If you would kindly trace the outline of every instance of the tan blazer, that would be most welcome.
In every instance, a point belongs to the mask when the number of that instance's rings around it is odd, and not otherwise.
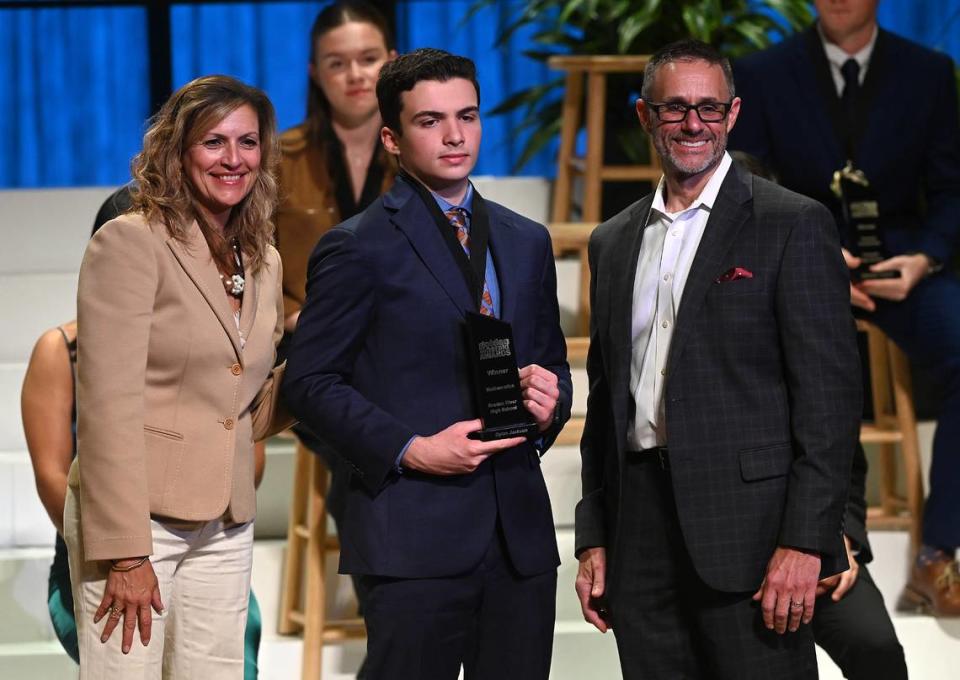
[[[235,522],[252,521],[255,511],[253,443],[290,422],[275,406],[282,368],[274,369],[275,347],[282,334],[281,265],[277,251],[271,247],[257,276],[247,273],[239,329],[205,241],[196,223],[192,223],[186,244],[169,237],[163,224],[148,223],[140,215],[124,215],[105,224],[90,241],[81,266],[78,294],[78,456],[70,475],[71,483],[79,492],[85,560],[112,559],[152,554],[151,516],[187,520],[211,520],[227,514]]]

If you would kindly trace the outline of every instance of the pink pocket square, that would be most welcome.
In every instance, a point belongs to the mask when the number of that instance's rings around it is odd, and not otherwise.
[[[716,283],[720,283],[738,280],[741,279],[749,279],[753,278],[753,273],[750,271],[742,267],[733,267],[720,276],[715,281]]]

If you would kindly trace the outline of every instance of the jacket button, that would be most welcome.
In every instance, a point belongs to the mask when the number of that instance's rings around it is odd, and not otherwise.
[[[231,368],[231,371],[233,375],[238,376],[242,373],[242,368],[239,363],[234,363]]]
[[[227,418],[223,423],[224,428],[227,430],[232,430],[234,426],[234,420],[231,418]]]

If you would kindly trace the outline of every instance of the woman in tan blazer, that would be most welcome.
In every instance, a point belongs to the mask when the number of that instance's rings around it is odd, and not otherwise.
[[[276,191],[272,170],[278,156],[273,107],[262,92],[222,75],[193,80],[175,93],[154,118],[132,167],[136,181],[132,212],[105,224],[91,240],[81,266],[78,296],[78,456],[71,470],[64,520],[77,621],[82,678],[241,678],[255,507],[253,442],[289,423],[275,402],[282,368],[274,369],[275,347],[282,334],[281,268],[278,253],[270,243]]]

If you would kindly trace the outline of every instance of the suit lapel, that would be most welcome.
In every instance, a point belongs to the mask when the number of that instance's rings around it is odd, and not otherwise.
[[[752,194],[750,174],[742,174],[737,166],[733,164],[724,180],[707,223],[684,288],[667,365],[668,380],[681,356],[708,292],[723,264],[723,260],[741,228],[751,214],[750,205]]]
[[[889,79],[893,58],[889,50],[888,36],[884,30],[878,30],[877,38],[868,63],[866,75],[856,105],[855,113],[858,123],[854,132],[854,159],[858,167],[863,170],[862,158],[865,153],[859,149],[864,138],[878,139],[875,135],[871,135],[873,124],[877,119],[870,114],[875,110],[882,110],[885,114],[879,118],[883,120],[898,120],[896,116],[891,114],[891,108],[901,106],[904,99],[891,91],[886,98],[880,95],[885,80],[888,85],[893,81]],[[882,107],[874,107],[874,101],[883,101]],[[882,144],[877,146],[886,147]]]
[[[393,188],[384,198],[384,206],[393,213],[390,219],[403,233],[410,243],[414,251],[455,305],[461,314],[466,310],[475,308],[472,298],[464,277],[437,229],[433,219],[417,194],[402,182],[396,182]]]
[[[213,311],[223,327],[233,345],[238,358],[242,358],[239,336],[235,320],[219,276],[219,272],[210,255],[209,249],[196,221],[189,226],[186,242],[171,238],[167,240],[167,244],[182,267]],[[249,293],[250,299],[255,301],[255,293]],[[245,290],[244,303],[248,298],[248,294]],[[251,324],[253,315],[252,310],[249,315]]]
[[[819,136],[826,140],[831,149],[833,158],[840,159],[837,165],[838,169],[847,157],[845,135],[846,124],[840,98],[838,97],[828,61],[815,25],[800,36],[793,54],[793,69],[798,81],[798,92],[816,92],[820,95],[811,99],[804,107],[819,129]]]
[[[259,294],[259,288],[257,277],[252,273],[249,262],[244,261],[244,276],[245,282],[241,306],[240,331],[244,339],[249,339],[251,330],[253,326],[258,308]],[[261,268],[261,276],[265,270]]]
[[[609,291],[597,291],[598,297],[606,294],[610,296],[610,372],[611,394],[626,397],[613,400],[618,432],[626,432],[629,407],[631,396],[629,383],[631,371],[632,341],[633,292],[641,246],[653,199],[653,193],[636,204],[620,227],[620,233],[612,235],[614,252],[611,261],[610,275],[606,277],[611,287]]]
[[[490,224],[489,241],[490,256],[493,257],[500,294],[500,319],[512,324],[516,308],[518,286],[515,275],[524,268],[515,266],[511,256],[516,252],[510,245],[514,234],[514,226],[508,221],[502,221],[490,210],[489,219]]]

